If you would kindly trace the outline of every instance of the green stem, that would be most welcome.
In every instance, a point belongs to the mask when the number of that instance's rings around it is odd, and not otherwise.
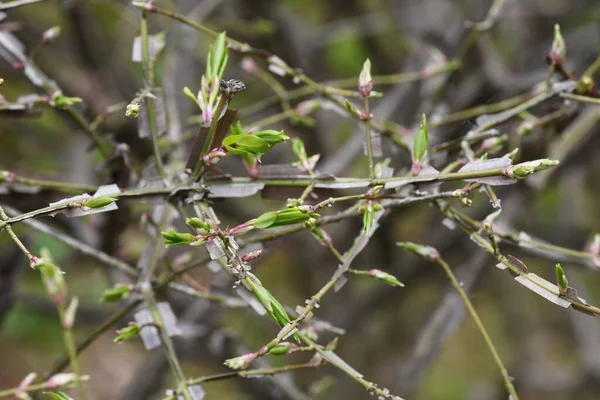
[[[142,301],[140,300],[133,300],[118,310],[99,326],[82,339],[76,342],[75,353],[78,354],[87,348],[91,344],[101,335],[117,323],[123,318],[137,307]],[[55,361],[49,374],[53,375],[65,369],[69,362],[69,354],[64,354]]]
[[[201,151],[193,171],[191,175],[191,181],[194,182],[199,179],[202,173],[202,168],[204,164],[203,157],[208,151],[212,150],[212,146],[214,141],[214,137],[220,116],[223,111],[226,107],[230,97],[227,93],[223,92],[222,91],[219,101],[218,105],[212,120],[205,140],[202,147],[202,151]]]
[[[512,383],[508,372],[503,363],[495,346],[466,293],[459,282],[448,264],[440,257],[436,261],[443,269],[461,298],[471,316],[478,328],[485,341],[487,346],[499,369],[503,378],[505,387],[514,400],[518,400],[518,395]]]
[[[600,54],[595,60],[585,71],[582,75],[582,79],[584,77],[589,77],[591,78],[599,69],[600,71]]]
[[[310,338],[309,336],[299,331],[298,335],[305,343],[313,347],[317,353],[318,353],[328,362],[342,371],[352,379],[364,387],[369,394],[374,394],[380,398],[392,400],[404,400],[400,397],[392,394],[387,390],[381,389],[373,382],[371,382],[363,378],[363,376],[352,369],[350,369],[347,363],[340,361],[339,357],[332,357],[333,352],[324,349]]]
[[[561,97],[581,102],[593,104],[598,105],[600,105],[600,99],[587,96],[580,95],[569,93],[561,93],[560,95]]]
[[[63,329],[63,335],[65,346],[67,350],[69,361],[71,368],[72,372],[75,373],[78,377],[81,376],[81,371],[80,366],[78,360],[77,351],[71,327],[67,326],[65,322],[66,318],[66,307],[63,303],[57,306],[59,315]],[[82,382],[79,380],[77,385],[80,399],[85,400],[87,399],[87,395]]]
[[[50,390],[47,383],[46,382],[42,383],[30,385],[22,388],[15,388],[4,390],[0,390],[0,398],[14,397],[20,393],[32,393],[44,390]],[[63,388],[68,388],[73,382],[69,382],[60,387],[54,388],[57,389]],[[81,382],[86,381],[79,376],[76,381]]]
[[[147,12],[143,10],[141,21],[141,42],[142,60],[147,88],[153,89],[155,85],[153,60],[149,50],[149,36],[147,18]],[[152,141],[155,160],[159,174],[162,178],[166,178],[164,167],[160,153],[160,149],[158,143],[158,135],[156,123],[155,104],[154,99],[146,95],[145,99],[145,103],[147,107],[147,112],[150,132]]]
[[[165,353],[167,359],[174,374],[177,384],[178,390],[180,390],[185,400],[193,400],[188,388],[187,381],[171,340],[167,333],[155,300],[153,290],[149,282],[143,282],[141,288],[142,294],[147,307],[151,314],[153,319],[158,326],[158,333],[161,339]]]
[[[365,120],[364,119],[366,137],[367,153],[368,160],[369,176],[372,179],[376,178],[375,177],[374,163],[371,131],[371,120],[370,109],[369,96],[364,96]]]
[[[5,10],[12,9],[22,6],[41,2],[45,0],[12,0],[14,1],[10,1],[0,4],[0,9],[1,11]]]

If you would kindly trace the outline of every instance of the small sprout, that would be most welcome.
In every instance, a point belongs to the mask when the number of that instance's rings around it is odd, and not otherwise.
[[[116,198],[105,196],[102,197],[92,198],[83,202],[82,203],[82,207],[90,209],[99,209],[107,206],[113,203],[118,199]]]
[[[358,89],[360,93],[363,97],[368,97],[373,87],[373,82],[371,74],[371,61],[367,58],[364,63],[362,70],[359,76],[358,85]]]
[[[544,170],[559,164],[559,161],[555,160],[543,159],[538,160],[525,162],[514,165],[509,166],[504,169],[503,174],[504,175],[510,178],[517,179],[522,179],[536,172]]]
[[[548,56],[551,65],[553,66],[562,64],[564,62],[566,55],[566,45],[563,36],[562,37],[559,24],[554,24],[554,37],[551,49]]]
[[[413,162],[411,169],[412,174],[416,176],[419,175],[424,165],[426,158],[426,153],[429,145],[428,138],[428,132],[426,116],[424,113],[422,116],[422,121],[419,129],[415,137],[413,144],[413,150],[412,154]]]
[[[532,132],[535,125],[530,121],[525,121],[519,125],[517,129],[517,133],[521,136],[526,136],[530,134]]]
[[[374,218],[374,210],[373,205],[371,201],[369,201],[366,206],[362,206],[363,218],[363,231],[366,235],[367,234],[369,233],[373,224]]]
[[[142,326],[137,323],[130,322],[129,325],[117,331],[117,336],[114,340],[115,343],[121,343],[124,341],[130,340],[138,336],[140,332]]]
[[[368,271],[368,275],[373,277],[380,281],[381,282],[391,286],[398,287],[404,287],[405,285],[399,281],[396,277],[390,274],[385,272],[378,269],[372,269]]]
[[[305,146],[302,140],[298,138],[293,138],[292,141],[292,150],[294,154],[299,161],[303,161],[307,159],[307,154],[305,148]]]
[[[194,94],[193,93],[190,88],[186,86],[185,88],[184,86],[183,92],[186,96],[196,103],[200,109],[204,109],[203,108],[199,101],[197,96]]]
[[[560,263],[556,263],[556,272],[557,284],[559,288],[559,293],[564,296],[567,292],[568,288],[568,281],[565,274],[563,269]]]
[[[187,218],[186,220],[186,224],[190,227],[194,229],[200,234],[208,234],[212,229],[212,228],[211,224],[199,218],[195,217],[191,218]]]
[[[421,245],[410,242],[398,242],[397,245],[401,248],[411,253],[419,255],[423,257],[429,261],[435,262],[441,259],[438,251],[433,247]]]
[[[580,80],[578,81],[578,85],[576,90],[578,94],[590,94],[594,93],[595,89],[595,83],[593,79],[589,76],[582,76]]]
[[[9,181],[10,175],[11,177],[11,172],[7,171],[0,170],[0,183],[2,183],[6,181]]]
[[[364,118],[363,117],[362,113],[350,102],[347,99],[345,102],[345,106],[348,112],[354,117],[360,119]]]
[[[134,119],[138,117],[141,110],[141,108],[140,103],[134,100],[126,106],[125,116],[129,118],[134,118]]]
[[[226,360],[223,364],[228,367],[235,370],[245,369],[249,366],[252,361],[258,357],[258,353],[250,353],[241,356]]]
[[[62,109],[70,107],[74,105],[82,102],[82,99],[78,97],[70,97],[64,96],[61,91],[55,91],[52,95],[50,102],[50,106],[51,105],[57,108],[61,108]]]
[[[325,348],[326,350],[331,351],[335,351],[335,350],[337,347],[339,340],[337,336],[330,341],[328,343]]]
[[[115,302],[127,298],[131,295],[133,289],[132,286],[120,283],[111,288],[107,289],[103,292],[100,300],[102,303]]]
[[[461,196],[459,200],[460,200],[461,206],[465,208],[470,208],[472,205],[472,199],[466,196]]]
[[[189,245],[196,239],[192,234],[175,232],[172,229],[168,232],[161,232],[161,234],[165,240],[165,246],[178,245]]]
[[[53,26],[44,32],[42,35],[41,44],[45,44],[57,38],[60,34],[61,30],[60,26]]]

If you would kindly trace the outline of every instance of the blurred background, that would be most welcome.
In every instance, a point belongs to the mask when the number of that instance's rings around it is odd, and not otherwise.
[[[494,266],[496,261],[458,230],[447,230],[437,209],[427,204],[392,210],[367,247],[352,264],[357,269],[379,268],[396,275],[407,287],[392,288],[367,279],[352,278],[338,293],[328,293],[315,315],[346,331],[337,349],[340,356],[369,379],[407,399],[507,399],[499,372],[479,333],[439,267],[402,252],[394,243],[407,240],[435,246],[452,266],[470,294],[523,399],[596,399],[600,397],[600,326],[596,318],[559,307],[528,291]],[[484,21],[493,1],[484,0],[200,0],[156,1],[155,3],[255,47],[267,49],[318,82],[357,77],[367,56],[376,75],[421,71],[456,56],[469,33],[465,21]],[[444,120],[444,116],[476,106],[487,105],[525,93],[548,77],[546,58],[552,42],[554,23],[560,23],[567,48],[566,67],[579,77],[600,53],[600,3],[596,0],[506,0],[489,32],[481,35],[465,55],[460,70],[416,82],[375,86],[385,96],[372,102],[375,120],[390,120],[409,131],[417,126],[424,111],[434,123],[429,135],[434,145],[463,135],[478,124],[475,118]],[[14,33],[44,73],[56,81],[66,95],[82,97],[82,114],[91,122],[113,105],[121,103],[119,111],[106,116],[99,129],[103,136],[128,145],[130,161],[140,172],[152,155],[151,142],[139,138],[135,120],[125,118],[123,109],[143,86],[143,68],[131,60],[133,39],[140,31],[140,11],[124,0],[48,0],[0,13],[0,31]],[[525,136],[518,134],[520,119],[499,126],[500,132],[508,134],[508,150],[519,146],[521,161],[552,156],[561,160],[560,167],[538,179],[497,190],[503,206],[502,225],[564,247],[582,250],[593,233],[600,232],[600,108],[552,100],[530,110],[532,118],[559,112],[555,118]],[[0,239],[0,389],[15,387],[28,372],[46,373],[64,350],[62,332],[53,304],[48,300],[38,275],[3,232]],[[86,136],[67,114],[42,105],[40,113],[0,113],[0,168],[29,177],[93,184],[116,183],[123,187],[136,184],[136,177],[105,173]],[[259,348],[278,333],[277,327],[246,308],[225,309],[201,299],[167,293],[160,299],[169,300],[189,336],[175,339],[187,377],[225,372],[224,360]],[[159,399],[175,382],[161,350],[148,351],[137,341],[114,345],[115,330],[131,319],[131,314],[100,336],[82,355],[82,370],[92,377],[88,385],[93,399]],[[189,122],[198,109],[182,92],[182,87],[199,88],[210,38],[160,15],[149,15],[150,33],[165,32],[165,47],[156,69],[164,91],[168,125],[164,146],[187,154],[187,137],[198,129]],[[280,301],[292,307],[317,292],[332,274],[338,262],[305,231],[272,242],[253,270]],[[204,385],[208,399],[368,399],[365,390],[329,365],[273,378],[224,380]],[[81,299],[75,330],[78,339],[96,327],[118,308],[98,302],[103,291],[124,278],[46,235],[21,224],[14,229],[35,253],[47,246],[66,273],[70,293]],[[366,161],[362,155],[361,125],[325,107],[313,115],[312,125],[280,121],[270,125],[305,141],[309,154],[320,153],[319,171],[344,176],[364,176]],[[76,219],[43,217],[39,220],[135,266],[149,239],[139,220],[152,205],[132,201],[121,204],[118,212]],[[225,77],[243,80],[248,89],[233,100],[244,126],[251,126],[283,111],[269,83],[275,78],[288,91],[298,86],[289,79],[281,79],[231,51]],[[553,282],[555,262],[562,261],[571,283],[590,304],[600,304],[599,271],[571,260],[556,260],[551,253],[533,254],[507,244],[505,248],[528,265],[529,270]],[[285,203],[258,197],[218,202],[214,205],[225,226],[233,226]],[[38,91],[0,48],[0,91],[8,103]],[[65,196],[48,190],[33,194],[0,190],[0,201],[24,212],[40,208]],[[346,250],[363,226],[359,217],[326,227],[339,250]],[[189,275],[201,285],[232,294],[232,281],[202,266]],[[397,150],[384,139],[384,155],[398,172],[410,168],[410,154]],[[281,145],[262,159],[264,164],[293,162],[289,146]],[[493,211],[485,195],[478,195],[468,213],[480,219]],[[60,35],[49,43],[39,46],[44,31],[60,25]],[[307,358],[302,353],[286,358],[268,358],[272,366]],[[230,161],[223,168],[236,175],[247,176],[243,165]],[[457,155],[433,160],[440,169]],[[317,95],[291,99],[292,106]],[[321,342],[334,336],[324,333]]]

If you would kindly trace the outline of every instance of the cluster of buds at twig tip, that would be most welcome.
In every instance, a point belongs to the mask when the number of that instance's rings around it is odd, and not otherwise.
[[[565,273],[560,263],[556,263],[556,271],[557,285],[559,289],[559,293],[562,295],[566,295],[568,288],[568,281],[566,277]]]
[[[221,116],[215,116],[219,95],[231,97],[236,91],[242,90],[246,87],[241,82],[232,80],[227,82],[221,80],[228,61],[228,51],[225,33],[223,32],[218,35],[208,53],[205,72],[202,76],[201,81],[201,87],[196,96],[187,86],[183,91],[185,95],[197,104],[201,111],[201,121],[203,125],[208,126],[212,122],[213,118],[220,118]],[[226,107],[224,107],[223,112],[225,111]]]
[[[397,245],[406,251],[419,255],[423,257],[429,261],[436,262],[441,259],[439,252],[434,248],[430,246],[426,246],[417,244],[410,242],[398,242]]]
[[[136,99],[129,103],[126,107],[125,116],[129,118],[134,118],[134,119],[138,117],[141,110],[141,106],[138,100]]]
[[[373,87],[373,82],[371,74],[371,61],[367,58],[364,63],[358,81],[358,90],[363,97],[367,98],[370,94]]]
[[[505,167],[502,173],[505,176],[515,179],[522,179],[536,172],[544,170],[559,164],[558,160],[541,159],[539,160],[525,162]]]

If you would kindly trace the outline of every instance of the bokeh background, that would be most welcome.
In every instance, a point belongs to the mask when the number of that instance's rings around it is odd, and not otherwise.
[[[560,308],[518,285],[460,231],[447,230],[437,209],[426,204],[393,210],[353,266],[362,269],[377,267],[396,275],[407,286],[400,290],[362,279],[351,279],[340,292],[327,294],[316,315],[345,330],[338,348],[339,355],[372,380],[406,398],[434,400],[457,399],[506,399],[500,375],[482,339],[439,267],[399,251],[394,242],[408,240],[436,246],[461,278],[502,356],[523,399],[596,399],[600,397],[600,326],[596,318]],[[367,56],[376,75],[418,71],[443,56],[452,58],[469,31],[463,23],[483,20],[493,2],[485,0],[251,0],[183,0],[157,3],[256,47],[270,50],[317,81],[357,77]],[[435,117],[525,93],[549,74],[545,58],[551,45],[554,24],[559,22],[567,45],[567,67],[578,76],[596,59],[600,50],[600,3],[595,0],[507,0],[491,30],[480,38],[466,56],[462,67],[445,82],[445,76],[420,82],[377,87],[385,96],[374,103],[375,118],[389,119],[410,129],[416,127],[423,111]],[[0,26],[11,31],[31,50],[46,29],[59,24],[61,36],[38,50],[36,64],[69,95],[83,98],[83,113],[91,120],[114,104],[131,101],[144,83],[141,66],[131,62],[132,41],[139,32],[140,12],[124,0],[46,1],[6,12]],[[501,132],[509,134],[509,148],[520,147],[523,161],[555,154],[562,165],[541,179],[497,190],[504,208],[502,224],[565,247],[582,250],[592,233],[600,232],[600,106],[571,106],[560,118],[522,138],[517,134],[518,120],[500,126]],[[0,389],[15,387],[29,371],[44,373],[63,352],[62,332],[53,306],[47,299],[38,275],[3,232],[0,237]],[[0,168],[31,177],[97,184],[125,179],[104,174],[87,138],[65,114],[46,107],[36,118],[11,118],[0,112]],[[188,377],[224,372],[223,360],[259,348],[277,333],[277,327],[246,309],[223,309],[202,300],[166,294],[190,335],[176,342]],[[88,386],[94,399],[158,399],[174,384],[162,351],[146,352],[138,341],[114,345],[114,329],[124,325],[130,316],[102,335],[82,355],[83,370],[92,377]],[[185,85],[197,89],[211,39],[164,17],[150,16],[150,32],[166,32],[166,46],[158,67],[168,106],[169,137],[186,154],[186,142],[176,139],[195,129],[187,123],[195,107],[180,91]],[[254,269],[265,285],[286,305],[301,304],[327,281],[338,263],[305,232],[273,242]],[[272,378],[228,380],[206,384],[207,399],[367,399],[367,393],[331,365]],[[54,240],[23,225],[15,230],[34,251],[47,246],[65,271],[71,293],[82,300],[75,329],[79,338],[99,324],[116,308],[98,303],[101,293],[122,277]],[[321,153],[321,171],[347,176],[362,175],[366,165],[360,150],[360,125],[327,109],[314,114],[314,127],[281,122],[272,125],[304,140],[310,153]],[[149,205],[130,202],[117,212],[92,219],[43,218],[44,222],[135,265],[148,239],[138,222]],[[257,110],[256,103],[274,95],[259,77],[244,72],[240,55],[231,52],[226,77],[242,79],[249,89],[234,100],[245,126],[282,111],[278,103]],[[135,122],[119,112],[108,116],[100,132],[130,146],[132,160],[141,165],[151,156],[150,142],[138,138]],[[215,205],[225,224],[235,225],[283,203],[255,197],[241,201],[224,201]],[[567,260],[563,263],[571,283],[591,304],[600,304],[599,271]],[[17,69],[0,60],[1,94],[9,101],[36,91]],[[0,201],[27,212],[62,197],[50,190],[33,195],[14,193],[0,194]],[[533,272],[552,281],[556,259],[550,254],[532,254],[507,245]],[[436,144],[465,134],[477,123],[472,117],[432,129],[429,136]],[[328,227],[337,247],[345,250],[362,227],[360,218]],[[231,281],[200,267],[191,274],[200,284],[230,291]],[[385,154],[399,170],[410,166],[410,157],[384,142]],[[292,162],[290,147],[283,145],[264,158],[264,163]],[[492,210],[486,197],[479,195],[469,213],[481,219]],[[563,101],[552,100],[530,111],[537,116],[566,107]],[[245,170],[233,162],[228,171],[243,175]],[[578,133],[571,148],[560,140]],[[283,79],[284,88],[293,89],[295,83]],[[442,96],[435,96],[440,85],[447,85]],[[271,358],[272,366],[285,361]]]

